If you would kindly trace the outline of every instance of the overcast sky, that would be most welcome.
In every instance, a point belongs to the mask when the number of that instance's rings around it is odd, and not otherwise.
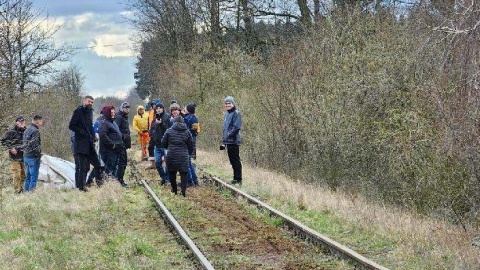
[[[129,89],[135,85],[133,75],[136,70],[135,66],[136,58],[134,53],[131,49],[131,43],[130,38],[133,31],[122,15],[126,14],[120,0],[33,0],[34,6],[36,10],[42,11],[58,24],[63,24],[63,28],[56,35],[56,42],[66,42],[77,48],[77,53],[72,59],[72,63],[78,65],[85,76],[85,94],[90,94],[96,97],[101,96],[113,95],[121,97],[125,95]]]

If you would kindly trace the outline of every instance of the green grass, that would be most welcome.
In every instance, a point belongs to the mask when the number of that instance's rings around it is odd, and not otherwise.
[[[0,259],[2,263],[1,269],[194,269],[190,254],[179,245],[176,238],[162,222],[152,203],[140,187],[124,190],[119,187],[117,183],[109,183],[100,189],[93,188],[88,194],[72,190],[67,192],[55,189],[39,189],[30,194],[8,195],[4,201],[5,206],[0,214]]]

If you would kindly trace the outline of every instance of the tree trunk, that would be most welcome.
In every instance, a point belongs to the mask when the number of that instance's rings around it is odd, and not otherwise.
[[[211,47],[212,51],[216,51],[221,39],[220,18],[219,5],[219,1],[217,0],[211,0],[210,5],[210,12],[211,34]]]
[[[297,2],[301,15],[300,20],[305,27],[309,28],[312,24],[310,13],[310,11],[307,4],[307,0],[297,0]]]

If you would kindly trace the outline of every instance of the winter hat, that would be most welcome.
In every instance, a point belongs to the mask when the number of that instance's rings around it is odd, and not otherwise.
[[[227,103],[228,102],[233,104],[234,105],[235,105],[234,98],[230,96],[227,96],[224,101]]]
[[[111,119],[112,117],[111,110],[114,109],[115,109],[115,107],[110,105],[109,105],[102,107],[102,113],[105,117],[107,119]]]
[[[16,119],[16,122],[24,122],[25,121],[24,117],[20,115],[20,117],[19,115]]]
[[[157,108],[161,108],[165,109],[165,107],[163,103],[159,102],[156,104]]]
[[[194,103],[190,103],[186,105],[186,110],[191,114],[195,114],[195,112],[196,104]]]
[[[123,102],[120,107],[120,109],[122,112],[124,108],[130,108],[130,104],[127,102]]]
[[[173,99],[175,100],[171,100],[170,104],[174,104],[177,103],[177,100]]]
[[[180,106],[176,103],[172,103],[170,106],[170,111],[175,110],[173,109],[177,109],[180,110]]]

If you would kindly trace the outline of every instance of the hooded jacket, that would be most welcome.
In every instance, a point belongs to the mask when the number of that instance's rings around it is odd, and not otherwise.
[[[119,152],[124,147],[123,145],[122,134],[118,126],[114,121],[111,114],[111,110],[115,107],[111,106],[106,106],[102,109],[103,115],[106,117],[100,121],[99,126],[100,148],[100,152]]]
[[[134,130],[138,133],[142,133],[144,131],[148,131],[149,124],[148,123],[148,115],[145,111],[142,116],[138,112],[141,109],[145,110],[145,107],[140,105],[137,108],[137,112],[136,114],[133,119],[133,126]]]
[[[174,171],[187,172],[188,170],[190,157],[188,152],[193,150],[192,143],[192,136],[187,127],[185,123],[181,123],[175,122],[173,126],[166,131],[161,141],[162,145],[168,149],[168,153],[166,159],[166,164],[169,171]]]
[[[17,150],[17,155],[13,155],[9,150],[9,156],[11,160],[16,161],[23,161],[23,151],[22,146],[23,136],[25,129],[26,128],[21,128],[16,125],[14,125],[11,129],[7,131],[7,132],[1,140],[1,144],[6,147],[10,150],[15,149]]]

